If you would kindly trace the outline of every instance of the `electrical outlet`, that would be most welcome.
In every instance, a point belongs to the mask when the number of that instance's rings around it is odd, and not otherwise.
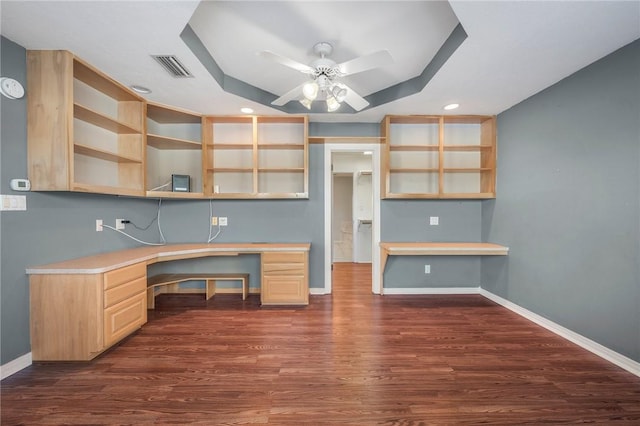
[[[124,220],[126,219],[116,219],[115,229],[120,230],[125,229],[125,225]]]
[[[435,216],[431,216],[429,219],[429,224],[432,225],[439,225],[439,217]]]
[[[424,273],[426,274],[430,274],[431,272],[431,270],[430,265],[426,264],[424,267]]]
[[[103,230],[103,220],[101,219],[96,219],[96,232],[102,232]]]
[[[216,217],[212,216],[211,219],[211,225],[213,226],[217,226],[218,224],[218,217]]]
[[[221,217],[219,218],[220,226],[227,226],[228,224],[228,218],[226,217]]]

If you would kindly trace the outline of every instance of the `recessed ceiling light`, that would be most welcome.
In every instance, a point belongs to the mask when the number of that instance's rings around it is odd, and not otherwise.
[[[442,108],[445,110],[451,110],[455,109],[459,107],[459,104],[455,103],[453,103],[451,104],[446,105]]]
[[[152,91],[150,89],[143,86],[137,85],[130,85],[131,89],[138,93],[143,94],[150,94]]]
[[[241,107],[241,112],[246,114],[250,114],[254,112],[255,111],[251,108],[247,107],[243,107],[242,109]]]

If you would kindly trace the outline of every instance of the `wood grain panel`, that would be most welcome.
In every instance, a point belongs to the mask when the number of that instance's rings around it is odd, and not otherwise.
[[[102,277],[98,275],[67,275],[54,277],[42,275],[30,277],[30,326],[32,353],[33,360],[67,360],[74,359],[89,360],[98,352],[102,350]],[[58,308],[64,305],[64,309]]]
[[[147,321],[147,297],[145,291],[118,304],[110,307],[104,310],[104,335],[105,345],[109,346],[128,335],[133,331],[142,326]]]
[[[104,294],[104,306],[105,308],[109,307],[141,292],[142,291],[146,291],[147,286],[146,277],[144,276],[105,291]]]
[[[264,263],[304,263],[307,255],[303,252],[266,252],[262,254],[262,258]]]
[[[146,278],[146,263],[138,263],[112,271],[106,273],[104,278],[105,290],[109,289],[134,280],[141,277]]]
[[[72,138],[72,117],[67,112],[72,110],[73,100],[73,77],[72,70],[73,56],[67,51],[27,51],[27,132],[29,176],[33,190],[70,190],[70,160],[68,145]]]

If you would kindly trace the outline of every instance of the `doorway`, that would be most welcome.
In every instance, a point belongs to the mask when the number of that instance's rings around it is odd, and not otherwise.
[[[371,291],[376,294],[380,294],[379,257],[380,186],[379,181],[380,148],[379,144],[325,144],[325,294],[332,294],[332,262],[370,263],[372,276]]]

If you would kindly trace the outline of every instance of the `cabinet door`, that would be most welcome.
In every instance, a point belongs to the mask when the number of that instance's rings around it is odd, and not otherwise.
[[[105,348],[115,343],[140,327],[146,322],[147,318],[146,292],[142,292],[137,295],[121,302],[104,310],[104,332]]]
[[[265,275],[262,280],[261,301],[263,305],[285,305],[289,304],[296,305],[304,305],[308,304],[308,288],[304,275]]]

